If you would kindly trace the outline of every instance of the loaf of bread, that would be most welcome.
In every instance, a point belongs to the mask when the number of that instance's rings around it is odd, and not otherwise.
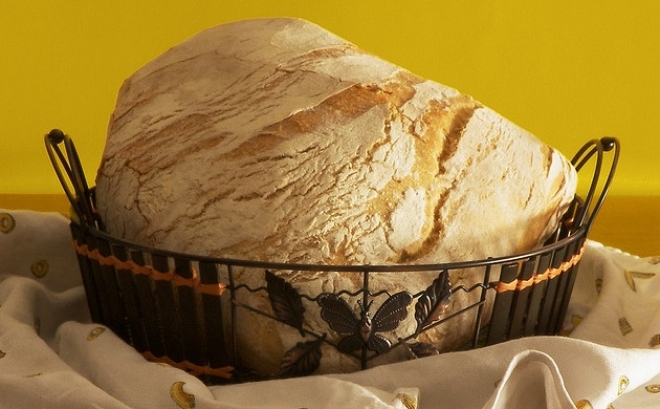
[[[96,181],[97,203],[101,218],[110,234],[150,246],[195,254],[281,262],[335,264],[434,263],[480,259],[511,254],[537,247],[555,228],[574,195],[577,173],[560,153],[474,99],[451,88],[419,77],[369,53],[305,20],[280,18],[240,21],[211,28],[170,49],[132,75],[121,87]],[[243,317],[240,323],[249,333],[241,344],[245,361],[265,372],[275,372],[285,351],[301,340],[297,330],[258,318]],[[355,280],[341,273],[280,273],[302,293],[315,294],[356,288]],[[398,290],[419,291],[429,286],[428,278],[393,275],[374,278],[394,293]],[[355,370],[354,359],[329,352],[323,356],[322,371]],[[440,346],[459,343],[461,320],[450,335],[440,330],[424,339]],[[253,295],[244,301],[258,309],[271,309],[266,298]],[[466,273],[451,279],[453,284],[480,282]],[[328,325],[311,313],[306,324],[315,329]],[[246,279],[253,285],[263,285],[263,277]],[[413,324],[403,322],[401,331]]]

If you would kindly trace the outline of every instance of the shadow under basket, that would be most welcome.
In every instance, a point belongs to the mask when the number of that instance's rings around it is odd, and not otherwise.
[[[277,378],[308,375],[317,372],[324,350],[331,348],[354,358],[358,369],[373,366],[383,356],[394,353],[411,359],[443,352],[417,339],[426,332],[444,326],[450,332],[460,317],[463,325],[468,314],[471,327],[462,329],[467,338],[450,349],[472,349],[526,336],[560,334],[588,233],[612,181],[620,151],[618,139],[608,137],[590,141],[577,152],[571,162],[579,172],[588,163],[593,171],[588,191],[583,198],[576,196],[556,231],[540,249],[512,256],[451,263],[412,265],[322,265],[261,262],[185,254],[146,247],[114,237],[105,232],[95,210],[94,189],[89,189],[72,140],[61,131],[53,130],[45,137],[47,153],[72,206],[71,230],[92,320],[108,327],[148,359],[181,368],[209,382],[237,382],[267,378],[261,374],[257,376],[241,357],[242,343],[251,342],[251,338],[236,336],[240,314],[258,314],[263,319],[272,320],[299,337],[285,352],[277,372],[266,376]],[[313,294],[303,293],[277,272],[338,273],[355,276],[354,281],[362,284],[357,289]],[[423,288],[405,290],[394,293],[374,285],[373,276],[379,274],[425,274],[429,279]],[[473,285],[453,285],[451,276],[459,270],[473,274]],[[258,309],[244,300],[258,296],[268,300],[270,308]],[[307,317],[316,313],[328,327],[323,329],[309,327]],[[410,333],[393,335],[402,321],[414,319]],[[264,284],[251,287],[240,278],[256,274]],[[603,171],[606,152],[612,152],[608,169]],[[469,300],[455,309],[453,299]]]

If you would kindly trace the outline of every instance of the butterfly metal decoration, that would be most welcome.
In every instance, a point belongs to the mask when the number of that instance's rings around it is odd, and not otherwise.
[[[390,341],[378,334],[378,332],[393,331],[398,327],[400,322],[406,318],[408,313],[407,307],[412,303],[414,297],[409,293],[405,291],[394,294],[385,300],[371,318],[370,310],[373,300],[367,303],[358,302],[360,309],[360,316],[356,316],[353,310],[346,300],[339,295],[328,293],[323,294],[317,299],[321,309],[321,316],[335,332],[349,334],[342,339],[337,346],[338,351],[347,353],[366,348],[380,354],[388,351],[391,347]]]

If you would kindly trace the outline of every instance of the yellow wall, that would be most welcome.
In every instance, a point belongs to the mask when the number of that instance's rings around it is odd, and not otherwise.
[[[74,137],[89,179],[93,180],[104,142],[106,126],[121,82],[153,57],[204,28],[232,20],[265,16],[293,16],[309,19],[365,49],[418,74],[470,94],[571,157],[584,141],[607,134],[619,137],[622,142],[622,158],[612,193],[626,195],[660,195],[660,167],[655,164],[660,156],[660,0],[543,1],[483,0],[324,0],[267,0],[149,1],[121,0],[91,1],[9,0],[0,2],[0,141],[0,193],[57,193],[61,191],[45,155],[41,137],[51,128],[61,128]]]

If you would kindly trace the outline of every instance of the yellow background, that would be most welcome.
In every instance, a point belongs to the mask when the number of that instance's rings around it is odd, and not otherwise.
[[[660,1],[616,0],[583,1],[443,0],[394,1],[382,0],[280,0],[148,1],[122,0],[88,1],[6,0],[0,3],[0,139],[0,193],[62,193],[43,149],[43,135],[52,128],[61,128],[74,137],[88,177],[92,183],[104,144],[107,125],[121,82],[158,54],[207,27],[239,19],[268,16],[288,16],[306,18],[369,51],[422,76],[453,87],[472,96],[570,156],[587,140],[605,135],[616,135],[622,142],[622,156],[612,194],[660,196],[660,141]]]

